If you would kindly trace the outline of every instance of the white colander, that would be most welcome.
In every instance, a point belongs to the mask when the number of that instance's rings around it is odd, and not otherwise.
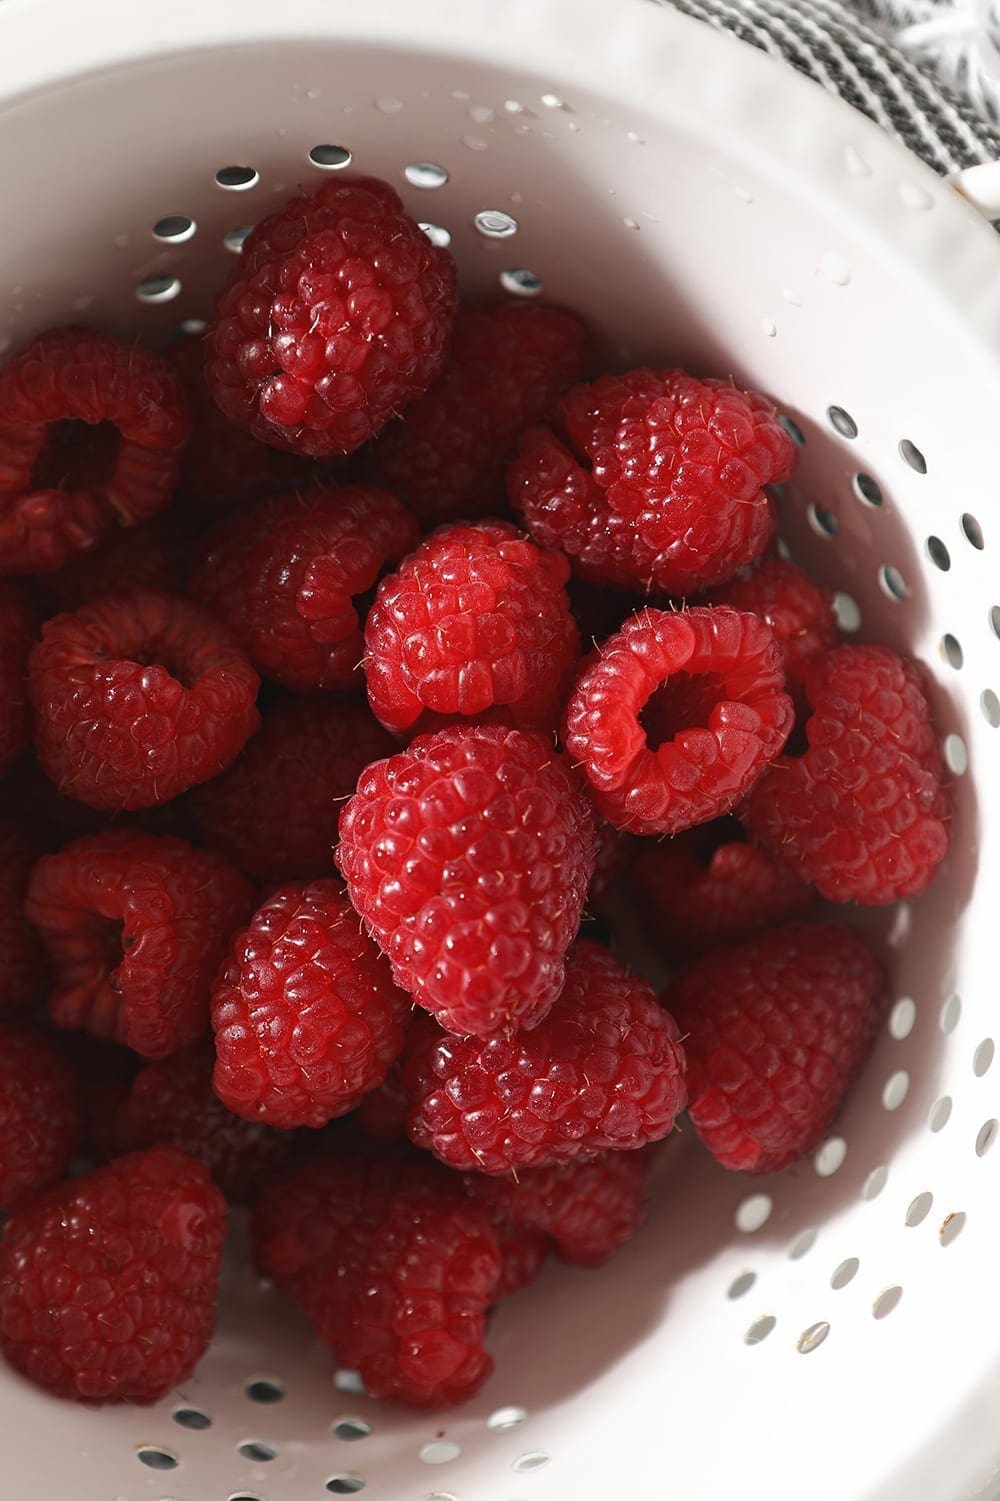
[[[5,0],[0,7],[0,352],[46,326],[74,321],[157,340],[206,316],[245,228],[295,188],[349,164],[397,184],[410,211],[455,248],[467,293],[539,292],[585,311],[613,361],[679,362],[769,391],[804,438],[800,478],[785,504],[785,531],[796,556],[842,593],[842,622],[926,661],[957,796],[953,853],[930,895],[871,922],[892,948],[893,1002],[882,1037],[832,1136],[811,1159],[781,1176],[750,1181],[714,1168],[688,1129],[673,1143],[649,1228],[603,1271],[555,1269],[499,1310],[490,1337],[497,1373],[476,1401],[447,1415],[417,1414],[364,1399],[283,1300],[260,1287],[234,1254],[215,1343],[194,1378],[156,1407],[89,1410],[58,1402],[0,1370],[0,1495],[7,1501],[307,1501],[361,1492],[372,1501],[660,1501],[958,1501],[989,1495],[1000,1457],[1000,1063],[993,1067],[1000,879],[1000,507],[1000,245],[971,206],[852,110],[765,56],[642,0],[62,0]]]

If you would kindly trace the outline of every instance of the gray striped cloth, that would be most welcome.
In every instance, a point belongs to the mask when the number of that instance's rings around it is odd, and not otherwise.
[[[994,124],[922,69],[850,8],[832,0],[655,0],[719,29],[730,31],[748,43],[789,63],[863,112],[939,172],[945,174],[1000,157],[1000,134]],[[863,9],[867,0],[856,0],[857,7]]]

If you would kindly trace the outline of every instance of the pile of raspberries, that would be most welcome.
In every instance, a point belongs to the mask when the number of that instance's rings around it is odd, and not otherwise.
[[[882,645],[841,644],[831,596],[776,549],[777,499],[798,452],[765,397],[668,367],[595,375],[582,318],[532,300],[458,307],[455,269],[381,181],[341,176],[262,219],[247,240],[206,333],[155,352],[78,326],[42,333],[0,367],[0,1154],[0,1344],[13,1367],[56,1394],[87,1401],[153,1401],[189,1375],[212,1335],[228,1200],[249,1206],[254,1261],[374,1395],[435,1407],[470,1398],[492,1369],[484,1338],[491,1311],[555,1256],[580,1267],[604,1263],[642,1225],[656,1154],[683,1115],[722,1168],[753,1174],[785,1169],[822,1140],[879,1027],[886,986],[878,958],[828,904],[884,905],[926,889],[949,846],[949,798],[920,669]],[[606,940],[620,895],[643,908],[671,979],[662,996]]]

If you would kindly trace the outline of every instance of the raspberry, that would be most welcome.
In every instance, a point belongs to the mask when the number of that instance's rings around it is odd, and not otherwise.
[[[753,790],[742,815],[751,837],[803,881],[812,882],[826,900],[881,906],[926,890],[947,850],[950,801],[943,786],[941,760],[918,667],[883,646],[846,646],[814,659],[806,673],[806,692],[812,712],[804,727],[808,748],[801,757],[780,757]]]
[[[231,627],[260,673],[296,691],[358,687],[361,680],[363,608],[357,598],[372,589],[385,565],[398,561],[417,543],[417,524],[389,493],[366,486],[316,486],[308,490],[265,499],[214,530],[191,579],[191,594]]]
[[[180,839],[117,831],[78,840],[37,862],[29,883],[26,913],[40,933],[57,974],[49,1010],[55,1024],[125,1044],[146,1058],[164,1057],[197,1039],[207,1027],[209,991],[232,931],[246,920],[253,906],[253,890],[219,855],[193,848]]]
[[[641,834],[674,833],[732,810],[784,744],[794,721],[791,701],[782,690],[781,650],[767,625],[757,616],[720,606],[667,613],[648,610],[627,622],[618,634],[606,641],[580,677],[565,714],[565,749],[582,767],[598,809],[613,824]]]
[[[243,653],[231,642],[227,631],[191,602],[151,591],[107,597],[70,615],[60,615],[47,622],[29,660],[29,693],[35,716],[35,745],[42,767],[61,791],[94,808],[110,810],[145,808],[163,802],[227,769],[261,721],[254,702],[260,682]]]
[[[570,571],[562,554],[541,550],[504,522],[450,525],[435,532],[380,585],[365,628],[365,667],[370,704],[378,718],[390,729],[404,731],[416,724],[425,708],[442,715],[475,715],[495,706],[506,706],[513,722],[528,728],[552,728],[569,685],[568,676],[579,654],[579,638],[563,588]]]
[[[564,1261],[583,1266],[596,1266],[608,1260],[622,1246],[635,1235],[645,1218],[652,1159],[647,1151],[637,1152],[606,1152],[588,1160],[560,1163],[494,1179],[476,1171],[465,1176],[466,1190],[475,1201],[487,1209],[496,1223],[550,1238]]]
[[[90,550],[43,580],[41,590],[49,614],[75,611],[108,595],[127,590],[152,590],[172,594],[181,593],[186,579],[189,530],[175,512],[171,511],[131,528],[111,530]]]
[[[24,904],[30,870],[42,848],[34,833],[5,820],[0,820],[0,1017],[15,1012],[33,1000],[42,992],[45,976],[41,945],[24,912]]]
[[[501,1272],[491,1301],[497,1303],[534,1282],[540,1273],[551,1249],[551,1242],[547,1236],[534,1231],[518,1229],[508,1223],[500,1224],[490,1215],[501,1259]]]
[[[798,916],[810,907],[816,894],[789,872],[788,867],[748,843],[729,839],[703,855],[697,837],[684,833],[666,844],[643,844],[632,866],[632,879],[652,919],[654,936],[675,954],[693,954],[741,941],[754,932]]]
[[[443,1033],[433,1021],[417,1016],[409,1033],[403,1082],[411,1103],[408,1126],[411,1138],[450,1166],[495,1174],[574,1159],[596,1151],[637,1149],[668,1134],[686,1102],[683,1054],[676,1025],[644,979],[624,972],[605,948],[588,940],[578,940],[569,953],[564,991],[540,1024],[512,1038],[456,1038]]]
[[[691,1120],[710,1153],[726,1168],[753,1173],[779,1171],[813,1149],[833,1122],[850,1081],[867,1054],[879,1021],[883,976],[877,960],[861,938],[841,926],[790,925],[761,934],[741,946],[697,961],[681,972],[665,997],[685,1033]]]
[[[80,1109],[73,1071],[52,1045],[34,1031],[0,1023],[0,1212],[16,1211],[29,1202],[33,1196],[64,1175],[81,1137]]]
[[[68,327],[48,332],[33,340],[0,371],[0,572],[43,573],[57,569],[117,523],[129,525],[164,511],[170,500],[190,422],[180,382],[162,357],[109,336]],[[96,430],[84,443],[79,440],[87,425]]]
[[[355,1108],[364,1093],[382,1084],[389,1066],[402,1050],[410,1001],[393,983],[389,963],[360,928],[356,916],[335,880],[281,886],[255,913],[248,928],[234,936],[227,961],[218,975],[212,994],[212,1018],[218,1055],[212,1084],[223,1103],[239,1116],[281,1127],[318,1126]]]
[[[594,872],[588,893],[586,906],[593,913],[603,907],[630,861],[633,841],[601,817],[595,820],[596,826],[596,851]]]
[[[540,736],[495,726],[455,727],[415,739],[405,752],[367,768],[341,816],[338,858],[353,904],[391,960],[396,981],[452,1031],[483,1035],[540,1022],[563,986],[565,953],[578,928],[594,858],[593,819],[564,759]]]
[[[809,661],[820,652],[837,645],[839,634],[832,593],[816,583],[790,561],[774,558],[765,560],[754,570],[748,570],[711,592],[704,603],[727,605],[760,615],[767,623],[783,648],[786,677],[796,684],[802,683]]]
[[[225,1108],[212,1089],[213,1049],[201,1042],[141,1069],[115,1111],[112,1126],[115,1154],[167,1142],[205,1163],[217,1185],[230,1199],[247,1203],[268,1179],[289,1165],[295,1145],[295,1136],[238,1118]]]
[[[58,1396],[91,1402],[112,1401],[153,1402],[190,1375],[212,1336],[225,1223],[225,1204],[203,1165],[169,1146],[126,1156],[80,1179],[55,1186],[10,1220],[0,1247],[0,1343],[8,1360],[20,1372]]]
[[[299,454],[321,457],[356,450],[430,385],[443,364],[456,308],[455,267],[450,255],[429,243],[389,185],[374,178],[340,178],[292,199],[260,222],[244,243],[239,263],[217,300],[215,321],[206,338],[206,383],[226,418],[263,441]]]
[[[399,493],[425,526],[497,513],[505,506],[504,465],[524,427],[553,418],[559,396],[584,374],[588,334],[577,316],[563,309],[511,300],[489,307],[460,309],[455,320],[451,353],[434,385],[407,408],[403,421],[385,428],[373,453],[373,471],[378,482]]]
[[[508,474],[508,498],[540,545],[562,547],[582,578],[648,593],[657,589],[682,595],[721,581],[761,554],[775,529],[775,511],[763,487],[790,479],[798,453],[765,398],[716,379],[700,381],[680,370],[636,369],[624,375],[604,375],[589,385],[576,386],[560,403],[559,436],[549,428],[530,429]]]
[[[414,1405],[445,1405],[470,1398],[489,1374],[493,1363],[483,1348],[486,1308],[495,1299],[502,1261],[489,1215],[463,1198],[460,1186],[440,1177],[421,1161],[384,1163],[327,1158],[306,1165],[290,1182],[269,1189],[255,1208],[253,1228],[257,1265],[297,1299],[340,1362],[358,1371],[370,1395],[395,1398]]]
[[[17,808],[19,817],[37,833],[40,853],[57,849],[72,839],[107,831],[111,828],[128,828],[152,834],[169,834],[188,839],[192,832],[188,811],[188,799],[184,794],[167,803],[131,812],[108,813],[97,810],[60,793],[33,757],[19,761],[0,786],[0,793],[9,807]]]
[[[312,465],[294,455],[271,448],[226,419],[211,396],[205,378],[205,340],[193,334],[177,341],[167,350],[167,357],[181,379],[192,417],[192,432],[182,460],[177,498],[193,512],[207,516],[216,515],[269,494],[278,493],[311,481]]]
[[[402,1058],[391,1064],[381,1085],[365,1093],[360,1102],[357,1111],[357,1121],[365,1135],[374,1142],[389,1144],[406,1139],[406,1121],[408,1106],[402,1080]]]
[[[28,657],[36,631],[36,615],[34,607],[25,589],[17,581],[0,579],[0,776],[28,747],[26,678]]]
[[[197,789],[191,798],[194,817],[203,841],[219,850],[235,865],[256,880],[276,883],[328,874],[343,800],[350,796],[363,769],[373,761],[392,754],[397,745],[361,701],[339,696],[304,696],[285,699],[265,713],[261,731],[250,740],[229,772]]]

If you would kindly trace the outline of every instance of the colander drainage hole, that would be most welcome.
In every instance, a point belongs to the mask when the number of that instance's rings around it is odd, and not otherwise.
[[[905,580],[900,572],[894,566],[883,564],[879,569],[878,578],[881,589],[889,598],[897,602],[905,600],[907,593],[907,588]]]
[[[950,554],[945,544],[936,535],[931,535],[926,540],[926,550],[931,561],[939,570],[946,572],[950,570],[951,564]]]
[[[248,166],[231,165],[219,169],[215,175],[216,184],[229,191],[245,191],[255,186],[260,181],[260,176],[256,169]]]
[[[355,1371],[344,1368],[335,1372],[333,1383],[337,1390],[355,1395],[365,1395],[363,1383],[359,1374]]]
[[[443,227],[423,220],[418,226],[432,244],[441,248],[447,248],[451,243],[452,237],[450,231]]]
[[[175,300],[182,290],[182,283],[178,277],[166,274],[156,274],[143,279],[135,286],[135,295],[138,300],[147,304],[158,304]]]
[[[840,1263],[831,1276],[830,1281],[831,1289],[840,1290],[847,1286],[855,1277],[860,1265],[859,1258],[851,1256],[847,1258]]]
[[[446,169],[436,163],[424,162],[414,162],[405,166],[403,170],[404,178],[411,186],[428,190],[438,189],[447,183],[449,175]]]
[[[779,423],[795,444],[799,447],[803,447],[806,442],[805,436],[798,424],[788,414],[780,414],[778,418]]]
[[[858,435],[858,425],[852,416],[842,407],[832,404],[827,410],[827,415],[831,425],[838,434],[848,439],[855,439]]]
[[[943,748],[944,760],[949,770],[956,776],[964,775],[968,768],[968,751],[965,743],[961,736],[955,733],[951,733],[945,737]]]
[[[981,693],[980,702],[983,715],[989,725],[993,728],[1000,728],[1000,700],[995,692],[991,689],[986,689]]]
[[[946,1095],[938,1099],[933,1105],[929,1113],[929,1126],[931,1131],[936,1133],[942,1130],[947,1124],[952,1112],[952,1099]]]
[[[143,1446],[137,1450],[137,1457],[140,1463],[151,1469],[163,1471],[175,1469],[179,1462],[177,1457],[173,1453],[154,1446]]]
[[[835,515],[827,508],[813,502],[808,505],[807,513],[810,524],[815,532],[821,536],[830,537],[836,536],[839,531],[839,523]]]
[[[438,1438],[425,1443],[418,1452],[418,1457],[423,1463],[433,1465],[448,1463],[461,1455],[461,1446],[452,1440]]]
[[[361,1475],[344,1473],[333,1476],[326,1481],[325,1488],[328,1493],[339,1495],[355,1494],[365,1488],[366,1482]]]
[[[751,1233],[761,1228],[770,1217],[773,1207],[773,1200],[766,1194],[761,1193],[748,1196],[739,1204],[734,1218],[737,1228],[745,1233]]]
[[[906,1070],[898,1070],[887,1080],[882,1093],[882,1105],[888,1111],[893,1111],[899,1108],[904,1101],[908,1092],[910,1080]]]
[[[820,1177],[829,1177],[839,1170],[845,1159],[847,1151],[847,1142],[841,1137],[835,1136],[828,1139],[817,1151],[814,1160],[814,1170]]]
[[[973,1059],[973,1070],[976,1077],[982,1077],[989,1071],[994,1059],[995,1048],[993,1040],[987,1037],[976,1048]]]
[[[1000,1123],[995,1118],[991,1118],[982,1125],[977,1135],[975,1146],[977,1156],[982,1157],[988,1153],[995,1143],[1000,1132]]]
[[[927,464],[924,455],[910,439],[902,439],[898,446],[899,454],[906,464],[915,472],[922,475],[927,473]]]
[[[873,1316],[877,1319],[885,1318],[898,1306],[903,1294],[903,1288],[898,1285],[890,1285],[881,1292],[875,1299],[872,1306]]]
[[[510,294],[528,297],[538,296],[543,288],[542,280],[537,274],[527,268],[509,268],[500,272],[499,279],[501,287]]]
[[[283,1400],[286,1392],[279,1382],[264,1378],[260,1378],[250,1381],[245,1388],[245,1394],[249,1400],[263,1404],[271,1404]]]
[[[244,242],[251,232],[252,226],[247,225],[234,228],[225,233],[223,243],[226,249],[235,254],[241,254]]]
[[[819,1347],[826,1339],[830,1331],[830,1324],[825,1321],[818,1321],[803,1331],[796,1342],[796,1348],[799,1353],[804,1354],[810,1353]]]
[[[270,1445],[262,1441],[254,1440],[248,1440],[237,1445],[237,1451],[243,1458],[255,1463],[266,1463],[274,1460],[277,1456],[277,1450]]]
[[[260,1493],[254,1493],[241,1492],[231,1494],[226,1501],[267,1501]]]
[[[494,1431],[506,1431],[522,1424],[528,1417],[527,1409],[517,1406],[507,1406],[498,1409],[491,1413],[486,1420],[488,1428]]]
[[[314,165],[329,170],[338,170],[349,166],[352,160],[352,154],[349,149],[341,145],[329,144],[320,144],[311,148],[308,154],[309,160]]]
[[[954,1032],[958,1025],[961,1017],[962,1004],[961,997],[956,993],[951,995],[943,1002],[940,1013],[939,1022],[940,1029],[946,1036]]]
[[[909,997],[903,997],[893,1006],[889,1019],[889,1027],[890,1035],[896,1040],[903,1040],[910,1035],[916,1020],[916,1005],[913,999]]]
[[[884,1165],[879,1165],[868,1174],[862,1189],[863,1198],[867,1201],[874,1200],[883,1190],[888,1179],[888,1168]]]
[[[977,550],[983,550],[985,546],[985,541],[982,529],[977,519],[969,513],[964,513],[961,519],[961,526],[964,536],[971,546]]]
[[[161,218],[153,225],[152,234],[156,239],[169,243],[175,244],[182,243],[192,238],[196,231],[196,222],[189,216],[178,214],[171,214]]]
[[[749,1345],[757,1345],[767,1338],[776,1326],[776,1320],[774,1316],[768,1315],[760,1318],[753,1322],[747,1330],[744,1336],[744,1342]]]
[[[172,1414],[173,1421],[183,1428],[194,1431],[206,1430],[212,1426],[212,1418],[201,1410],[190,1408],[178,1408]]]
[[[808,1228],[796,1238],[789,1251],[790,1259],[797,1260],[802,1258],[812,1249],[816,1242],[818,1231],[814,1228]]]
[[[511,1469],[516,1472],[521,1473],[530,1472],[540,1468],[549,1463],[551,1456],[545,1451],[537,1450],[527,1452],[522,1454],[512,1462]]]
[[[929,1212],[933,1202],[933,1195],[928,1191],[924,1191],[916,1196],[910,1203],[907,1209],[905,1217],[905,1224],[909,1227],[915,1227],[922,1223]]]
[[[476,213],[473,221],[476,229],[485,237],[493,239],[502,239],[509,238],[516,234],[518,229],[518,221],[505,211],[494,209],[487,209]]]
[[[952,1244],[958,1237],[965,1225],[967,1217],[963,1211],[950,1213],[942,1223],[939,1229],[939,1241],[942,1247],[946,1247]]]
[[[742,1297],[753,1287],[756,1281],[756,1274],[750,1270],[738,1275],[731,1283],[727,1291],[727,1297],[732,1300]]]
[[[953,634],[947,633],[941,638],[939,649],[944,659],[953,669],[958,670],[963,666],[964,658],[963,650],[959,641]]]
[[[851,634],[859,630],[862,622],[861,610],[855,599],[844,591],[836,591],[834,595],[833,606],[838,625],[842,632]]]
[[[1000,606],[994,605],[990,607],[989,616],[990,625],[994,635],[1000,640]]]
[[[372,1431],[372,1426],[362,1418],[352,1417],[347,1417],[338,1420],[333,1426],[332,1431],[337,1438],[348,1442],[360,1440],[370,1435]]]
[[[883,495],[880,487],[873,477],[860,471],[854,476],[853,487],[858,498],[871,507],[880,507],[883,503]]]

